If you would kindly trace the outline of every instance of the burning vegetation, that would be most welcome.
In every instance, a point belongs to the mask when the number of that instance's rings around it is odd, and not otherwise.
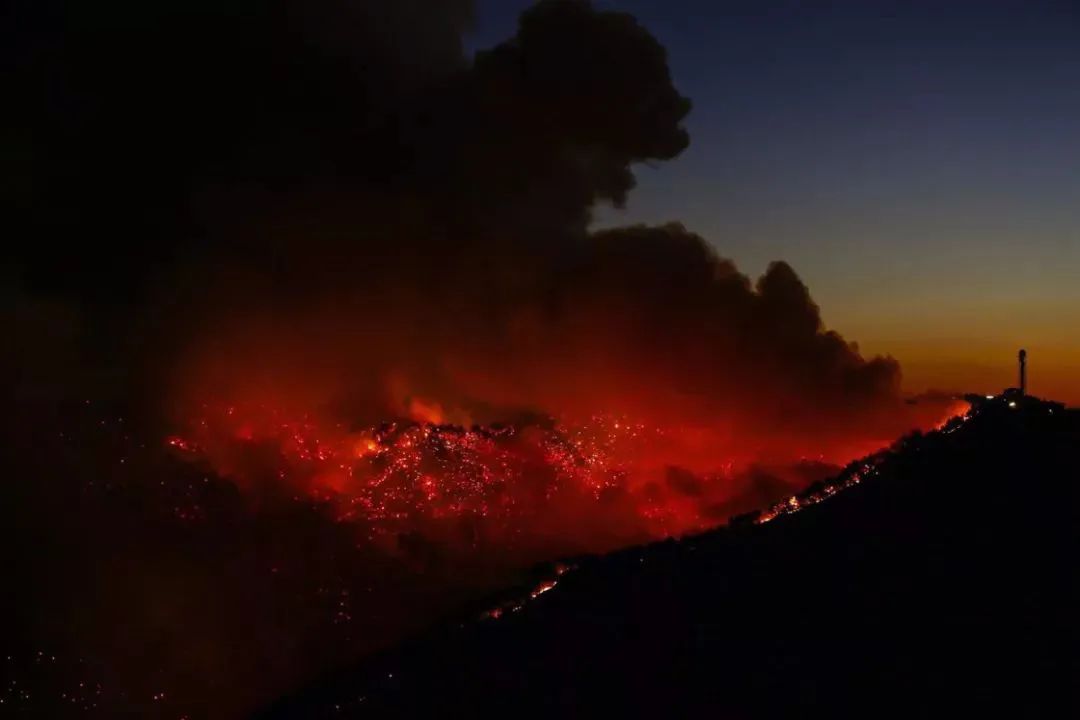
[[[722,439],[701,428],[659,427],[621,417],[595,416],[580,422],[536,418],[511,424],[465,426],[406,418],[367,427],[350,427],[308,415],[293,416],[267,406],[206,406],[187,434],[168,437],[167,444],[182,459],[207,464],[217,474],[253,494],[271,492],[297,500],[324,503],[339,522],[356,523],[369,538],[395,546],[400,536],[418,534],[451,547],[464,545],[466,553],[496,543],[502,553],[536,559],[559,553],[605,550],[625,543],[701,530],[725,521],[731,515],[766,502],[787,487],[798,488],[836,469],[851,458],[840,454],[803,458],[773,455],[771,469],[754,464],[754,454],[721,451]],[[678,458],[699,464],[703,471],[672,464]],[[424,415],[431,416],[433,404],[414,404]]]
[[[691,105],[673,86],[664,49],[633,17],[574,0],[542,0],[525,13],[513,38],[469,58],[461,47],[471,10],[464,0],[258,2],[160,1],[133,10],[128,2],[21,1],[0,34],[4,66],[14,68],[8,124],[23,150],[9,170],[21,181],[3,222],[20,241],[3,274],[11,351],[1,360],[12,398],[12,548],[35,542],[35,562],[18,568],[15,617],[25,658],[46,650],[104,684],[113,711],[213,707],[215,715],[240,714],[297,681],[390,643],[500,584],[531,562],[692,532],[784,498],[914,427],[930,428],[951,412],[943,402],[905,403],[895,360],[869,357],[824,324],[807,288],[788,264],[776,262],[755,282],[682,224],[592,230],[594,207],[626,202],[636,164],[675,158],[690,142],[682,123]]]

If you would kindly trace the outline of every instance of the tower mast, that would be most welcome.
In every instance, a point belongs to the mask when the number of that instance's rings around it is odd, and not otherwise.
[[[1021,349],[1018,356],[1019,362],[1019,385],[1020,393],[1022,396],[1026,395],[1026,361],[1027,353],[1025,349]]]

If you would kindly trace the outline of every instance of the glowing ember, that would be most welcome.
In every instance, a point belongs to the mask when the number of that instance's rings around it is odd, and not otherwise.
[[[242,414],[232,404],[223,409],[206,408],[206,414],[195,422],[192,437],[170,437],[166,443],[186,456],[194,455],[211,463],[217,471],[242,483],[251,482],[269,466],[280,481],[317,501],[335,504],[340,520],[363,520],[387,532],[417,520],[469,516],[503,519],[534,513],[539,507],[566,495],[599,503],[608,491],[634,491],[628,484],[629,463],[665,434],[644,424],[597,416],[585,424],[570,426],[552,423],[466,427],[405,420],[352,430],[336,425],[320,425],[306,417],[296,420],[268,407]],[[662,508],[642,495],[643,512],[664,521]]]
[[[529,601],[535,600],[542,595],[554,589],[558,584],[558,579],[574,568],[560,563],[554,566],[554,577],[548,578],[539,583],[529,594],[527,599],[517,599],[502,603],[484,613],[480,618],[496,620],[501,618],[508,612],[520,612]]]
[[[819,504],[839,493],[856,485],[876,473],[875,464],[882,454],[878,453],[856,467],[848,469],[834,480],[819,490],[801,495],[794,495],[759,513],[755,520],[755,524],[765,524],[783,515],[789,515],[811,506]],[[935,428],[944,434],[952,434],[971,418],[974,412],[969,403],[964,402],[955,404],[950,410],[950,417]]]
[[[542,583],[529,595],[533,600],[556,587],[558,581],[550,580]]]
[[[185,459],[207,461],[217,473],[233,479],[242,487],[265,487],[268,478],[298,499],[330,504],[339,520],[364,524],[373,539],[421,530],[428,536],[436,525],[448,532],[460,519],[470,521],[469,544],[476,545],[481,534],[514,545],[548,537],[583,535],[583,522],[606,540],[585,540],[581,549],[602,550],[634,537],[663,537],[711,527],[728,520],[731,499],[753,482],[744,475],[754,458],[726,455],[720,436],[700,428],[656,427],[628,417],[597,415],[581,420],[536,419],[512,424],[467,427],[426,421],[445,415],[438,402],[411,401],[410,418],[357,428],[305,414],[291,414],[267,405],[206,404],[186,435],[170,437],[166,443]],[[863,447],[827,457],[801,452],[791,464],[845,462],[872,449]],[[782,512],[794,512],[807,501],[792,496]],[[689,455],[692,470],[673,464]],[[775,500],[771,497],[748,496],[753,504]]]

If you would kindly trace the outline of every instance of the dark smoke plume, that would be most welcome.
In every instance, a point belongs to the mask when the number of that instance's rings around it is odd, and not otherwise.
[[[854,345],[826,329],[807,289],[788,265],[776,262],[754,283],[681,224],[589,232],[597,203],[623,204],[634,187],[634,164],[672,159],[686,148],[688,102],[673,86],[664,49],[634,18],[574,0],[542,0],[524,14],[513,38],[470,59],[461,46],[472,12],[467,0],[156,0],[14,0],[0,19],[0,49],[7,109],[2,120],[5,326],[11,334],[3,368],[12,403],[3,525],[16,594],[5,611],[27,653],[47,643],[130,691],[114,706],[146,713],[166,684],[177,708],[198,716],[238,714],[324,668],[392,641],[501,581],[522,563],[705,527],[784,493],[942,413],[901,401],[899,366],[888,358],[863,359]],[[386,470],[382,442],[409,449],[422,431],[436,449],[416,462],[425,472],[447,458],[512,464],[520,484],[397,515],[390,540],[378,535],[385,519],[341,514],[352,505],[321,501],[328,492],[367,501],[370,491],[312,470],[326,448],[352,448],[367,472]],[[599,426],[623,433],[597,451],[579,428]],[[603,473],[603,486],[566,482]],[[423,501],[426,484],[402,489]],[[299,427],[324,441],[295,440]]]

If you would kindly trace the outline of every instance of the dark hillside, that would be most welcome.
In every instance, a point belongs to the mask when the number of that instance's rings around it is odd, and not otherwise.
[[[399,651],[339,675],[272,710],[270,717],[492,716],[609,716],[675,717],[703,713],[710,717],[894,716],[927,717],[1005,712],[1022,717],[1065,717],[1075,710],[1077,483],[1080,478],[1080,413],[1028,398],[1015,407],[999,398],[977,403],[971,414],[938,432],[907,437],[891,450],[852,466],[829,487],[817,486],[775,516],[748,517],[715,533],[579,561],[548,591],[498,605],[492,617],[445,628]]]

